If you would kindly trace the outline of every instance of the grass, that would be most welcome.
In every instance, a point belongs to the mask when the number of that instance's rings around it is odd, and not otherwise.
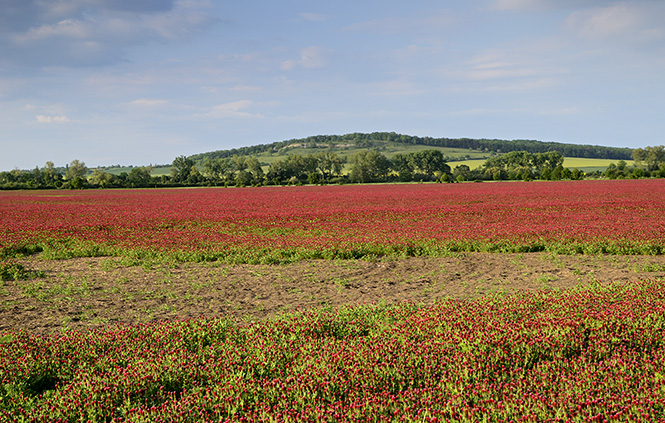
[[[569,157],[564,160],[563,166],[571,169],[576,168],[588,173],[593,172],[597,170],[603,171],[607,169],[611,164],[617,164],[619,160],[607,159],[574,158],[569,158]],[[634,166],[634,161],[632,160],[626,160],[627,166]]]
[[[346,266],[353,266],[352,261],[344,262],[350,259],[359,259],[375,261],[387,258],[422,257],[449,257],[461,252],[516,253],[545,252],[552,254],[575,254],[594,255],[599,254],[622,255],[659,255],[665,253],[665,245],[655,242],[648,242],[637,240],[611,240],[559,243],[555,241],[545,242],[491,241],[484,240],[470,241],[455,241],[435,243],[430,241],[415,242],[411,245],[363,245],[359,244],[352,248],[321,247],[317,249],[309,248],[287,248],[277,249],[258,247],[252,249],[244,248],[226,248],[222,250],[158,250],[143,248],[123,248],[72,239],[42,241],[34,244],[7,247],[0,252],[0,258],[15,258],[28,256],[40,252],[43,259],[67,259],[79,257],[98,257],[113,256],[122,258],[118,263],[123,266],[141,266],[147,273],[157,266],[168,266],[174,268],[180,263],[193,262],[199,263],[214,262],[228,264],[283,264],[317,259],[336,260]],[[4,261],[0,270],[4,278],[13,275],[33,275],[24,269],[16,268],[12,261]],[[104,267],[112,268],[107,262]]]
[[[25,268],[22,264],[12,261],[2,261],[0,264],[0,281],[13,281],[31,279],[39,278],[44,277],[44,272],[40,271],[31,271]]]
[[[612,164],[617,164],[619,160],[607,159],[598,159],[582,158],[566,157],[564,160],[563,166],[571,169],[577,168],[584,172],[589,173],[599,170],[600,171],[604,171]],[[485,163],[486,159],[474,159],[472,160],[468,160],[449,162],[449,164],[453,169],[458,166],[463,165],[469,166],[470,169],[476,169],[481,167]],[[628,159],[626,162],[628,166],[634,166],[634,161]]]

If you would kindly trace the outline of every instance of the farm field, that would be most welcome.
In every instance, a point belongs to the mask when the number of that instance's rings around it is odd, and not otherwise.
[[[571,157],[565,157],[563,165],[564,167],[572,169],[576,168],[584,172],[589,173],[596,171],[604,171],[612,164],[617,164],[620,160],[604,159],[578,158]],[[487,161],[483,159],[473,159],[471,160],[449,162],[449,164],[453,169],[458,166],[463,165],[467,165],[471,169],[475,169],[479,168]],[[634,160],[626,160],[627,166],[634,166]]]
[[[507,183],[373,185],[287,187],[135,190],[0,192],[0,250],[4,254],[41,251],[44,258],[67,258],[79,256],[123,256],[138,260],[177,261],[214,261],[270,264],[320,258],[335,259],[447,255],[451,252],[523,252],[546,251],[560,253],[662,254],[665,250],[665,228],[662,211],[665,207],[665,182],[655,179],[638,180]]]
[[[665,421],[664,330],[665,322],[665,180],[641,180],[206,189],[0,192],[1,307],[0,312],[0,421],[332,421]]]

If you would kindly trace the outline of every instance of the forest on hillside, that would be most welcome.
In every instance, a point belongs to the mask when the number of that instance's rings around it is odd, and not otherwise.
[[[392,132],[377,132],[373,133],[354,133],[343,135],[320,135],[246,147],[202,153],[190,156],[194,161],[201,162],[206,159],[229,158],[235,156],[250,156],[268,152],[276,153],[283,149],[296,145],[324,149],[334,147],[341,148],[348,147],[372,149],[386,142],[391,142],[412,145],[466,149],[501,154],[516,151],[525,151],[532,154],[557,151],[566,157],[591,158],[619,160],[630,160],[633,149],[587,145],[581,145],[531,140],[512,140],[457,138],[443,138],[421,137],[399,134]]]

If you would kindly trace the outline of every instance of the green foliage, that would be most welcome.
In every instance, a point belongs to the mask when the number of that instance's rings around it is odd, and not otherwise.
[[[184,182],[188,180],[195,166],[194,160],[185,156],[177,156],[174,160],[172,164],[172,178],[174,182]]]
[[[506,154],[488,159],[480,170],[485,174],[480,177],[486,179],[502,180],[506,179],[527,181],[536,178],[546,180],[550,180],[573,179],[573,175],[580,180],[583,174],[578,170],[574,173],[570,170],[563,167],[564,156],[559,152],[553,151],[532,154],[526,151],[513,151]]]
[[[316,173],[321,164],[320,157],[312,155],[301,156],[299,155],[291,155],[282,160],[277,160],[271,164],[267,172],[266,177],[270,180],[275,180],[297,182],[303,183],[307,181],[310,175]]]
[[[86,167],[85,163],[78,160],[73,160],[68,166],[64,176],[67,180],[84,179],[88,172],[88,168]]]
[[[649,146],[645,148],[637,148],[632,153],[632,157],[635,161],[638,167],[644,165],[647,171],[659,170],[662,165],[665,165],[665,146]]]
[[[0,280],[7,281],[23,280],[27,279],[31,279],[39,277],[44,277],[44,273],[40,271],[41,272],[35,272],[27,270],[22,264],[16,262],[10,261],[4,261],[0,263]]]
[[[351,181],[364,183],[369,182],[381,181],[386,179],[390,171],[390,161],[382,154],[378,152],[364,150],[366,151],[360,151],[353,156],[351,161],[352,165],[350,173],[350,177]]]

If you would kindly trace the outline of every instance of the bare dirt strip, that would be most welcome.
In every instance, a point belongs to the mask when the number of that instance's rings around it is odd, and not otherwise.
[[[638,279],[665,279],[665,256],[569,256],[544,253],[510,254],[463,253],[451,257],[366,261],[307,261],[286,265],[230,265],[218,263],[187,263],[174,266],[125,266],[119,258],[83,258],[53,261],[41,260],[38,256],[20,261],[27,269],[44,272],[46,277],[20,281],[4,281],[0,287],[0,331],[25,329],[38,334],[56,334],[71,330],[86,330],[105,325],[140,323],[205,316],[231,316],[242,322],[259,321],[268,317],[314,307],[336,307],[353,304],[410,302],[430,304],[446,299],[472,299],[480,296],[512,294],[521,291],[557,290],[593,284],[622,283]]]

